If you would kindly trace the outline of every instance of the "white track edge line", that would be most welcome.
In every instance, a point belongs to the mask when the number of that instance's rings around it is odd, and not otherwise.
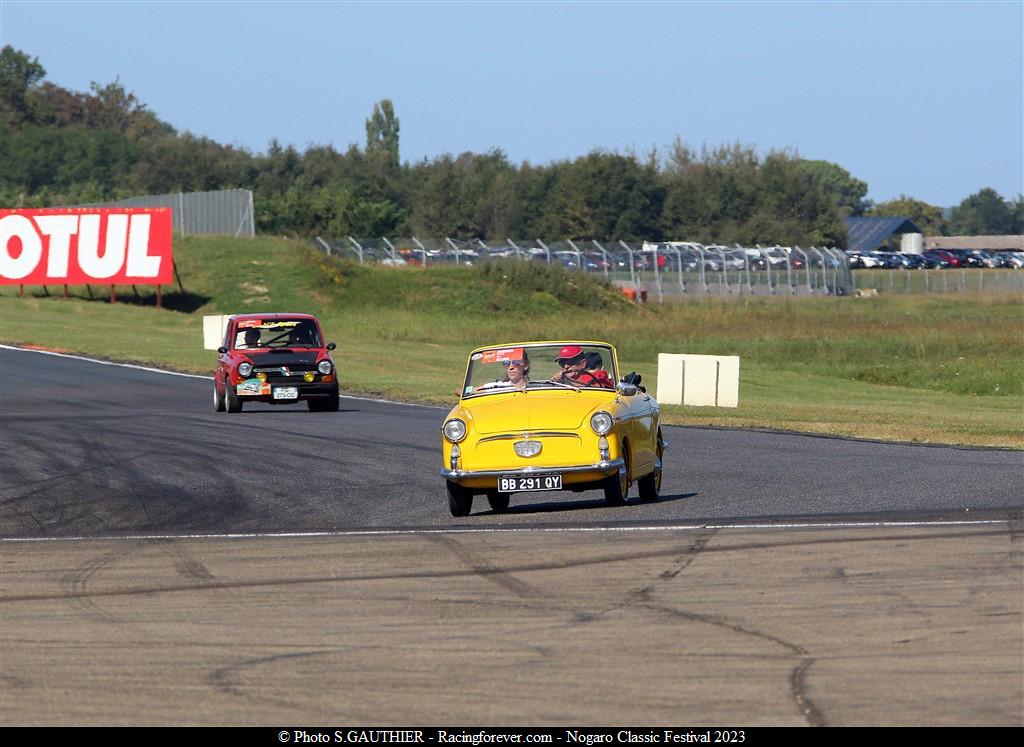
[[[197,375],[126,363],[107,361],[80,355],[0,344],[0,349],[12,350],[60,357],[103,365],[121,367],[149,372],[203,380],[211,380],[212,376]],[[388,404],[400,406],[421,407],[436,409],[447,409],[442,406],[425,404],[400,402],[383,399],[340,394],[339,398]]]
[[[704,524],[626,527],[503,527],[357,530],[346,531],[245,533],[167,534],[109,536],[31,537],[0,538],[0,544],[13,543],[70,542],[87,541],[194,540],[202,539],[225,540],[254,539],[285,539],[446,534],[475,534],[528,532],[559,533],[694,531],[741,529],[803,529],[888,528],[1001,525],[1009,523],[1012,519],[993,519],[989,520],[948,520],[926,521],[832,522],[752,524]]]

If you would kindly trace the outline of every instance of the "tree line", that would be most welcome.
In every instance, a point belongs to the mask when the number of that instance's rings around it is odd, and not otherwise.
[[[502,241],[513,238],[692,240],[707,243],[846,245],[844,216],[899,215],[910,218],[929,234],[1024,233],[1024,198],[1007,201],[990,188],[968,197],[946,217],[941,209],[909,197],[875,205],[866,200],[867,185],[837,164],[804,159],[787,150],[761,155],[751,146],[735,144],[694,148],[678,139],[662,152],[624,154],[597,150],[577,158],[543,165],[513,164],[502,150],[439,156],[411,164],[400,160],[400,123],[391,101],[378,101],[366,122],[366,142],[340,151],[329,145],[312,145],[301,151],[273,140],[265,153],[254,153],[171,127],[116,81],[78,93],[49,82],[39,60],[7,45],[0,52],[0,206],[44,207],[106,201],[145,194],[242,188],[253,190],[259,232],[299,236],[364,237],[414,235]]]

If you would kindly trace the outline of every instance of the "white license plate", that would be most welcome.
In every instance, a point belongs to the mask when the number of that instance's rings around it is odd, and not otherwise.
[[[539,475],[505,475],[498,478],[498,492],[530,492],[562,489],[562,476],[558,474],[543,474]]]
[[[274,387],[272,394],[273,399],[278,400],[282,400],[297,399],[299,395],[297,387]]]

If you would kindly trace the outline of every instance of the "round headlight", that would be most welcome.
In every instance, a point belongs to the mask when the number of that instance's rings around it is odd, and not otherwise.
[[[246,362],[241,362],[238,367],[238,372],[239,376],[244,377],[248,377],[252,373],[253,367],[252,363]]]
[[[605,435],[611,431],[613,423],[613,417],[607,412],[600,411],[593,414],[590,421],[592,429],[599,435]]]
[[[332,369],[331,361],[325,359],[325,360],[320,361],[317,367],[320,373],[325,375],[330,373]]]
[[[461,419],[453,419],[446,421],[443,427],[443,433],[446,439],[453,443],[461,442],[465,437],[467,432],[466,424]]]

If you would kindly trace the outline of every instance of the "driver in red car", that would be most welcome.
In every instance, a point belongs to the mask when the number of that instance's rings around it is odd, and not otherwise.
[[[260,346],[260,330],[253,328],[245,330],[244,337],[244,346],[247,348],[255,348]]]

